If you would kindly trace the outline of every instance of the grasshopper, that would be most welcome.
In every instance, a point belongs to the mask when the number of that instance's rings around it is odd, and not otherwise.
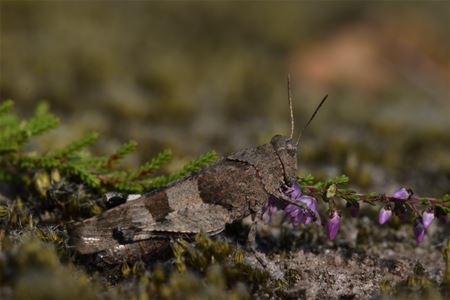
[[[290,78],[288,75],[288,94],[291,117],[291,136],[275,135],[269,143],[241,150],[219,159],[214,163],[191,175],[148,193],[107,210],[98,216],[87,219],[74,225],[70,232],[72,246],[79,254],[97,254],[104,262],[113,263],[135,260],[144,257],[158,256],[169,244],[170,238],[178,236],[190,236],[202,232],[212,235],[222,232],[227,224],[241,220],[250,215],[255,219],[261,214],[261,208],[270,196],[298,205],[301,205],[287,198],[283,190],[295,182],[297,173],[297,162],[298,144],[301,134],[296,142],[293,141],[294,125],[290,84]],[[301,132],[308,126],[328,96],[325,96]],[[252,226],[249,235],[249,241],[254,242],[255,226]]]

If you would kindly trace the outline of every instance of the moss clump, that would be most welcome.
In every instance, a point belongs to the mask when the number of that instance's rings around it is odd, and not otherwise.
[[[22,238],[17,244],[10,241],[2,241],[2,247],[3,251],[0,257],[0,295],[7,297],[11,296],[14,299],[98,299],[101,292],[100,285],[94,280],[71,265],[62,265],[53,246],[47,243],[43,243],[35,237],[28,235]]]
[[[282,283],[272,279],[269,273],[258,266],[255,266],[246,260],[246,256],[244,252],[225,241],[220,239],[214,240],[203,234],[198,234],[192,244],[184,240],[176,241],[173,245],[173,250],[175,258],[175,266],[180,273],[192,272],[206,278],[208,282],[215,282],[220,286],[225,286],[232,289],[238,286],[243,285],[247,286],[252,293],[276,296],[278,289]]]
[[[429,279],[424,268],[420,263],[416,263],[413,269],[413,273],[408,276],[406,280],[402,281],[398,284],[392,288],[386,281],[381,286],[381,290],[384,294],[384,299],[409,299],[407,300],[416,299],[431,299],[429,300],[445,299],[445,285],[442,290],[437,283]]]
[[[215,264],[208,267],[203,278],[190,271],[181,273],[177,272],[171,274],[167,282],[163,283],[153,290],[154,289],[149,289],[149,295],[153,295],[161,299],[219,299],[233,299],[237,300],[244,299],[250,299],[250,296],[245,285],[241,282],[236,283],[233,287],[228,288],[227,281],[225,277],[223,267],[217,264]]]

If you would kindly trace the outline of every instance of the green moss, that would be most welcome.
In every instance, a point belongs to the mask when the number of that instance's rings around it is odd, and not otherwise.
[[[170,277],[168,282],[160,286],[158,290],[157,297],[163,299],[219,299],[217,300],[224,299],[250,299],[250,296],[244,284],[238,283],[230,289],[227,288],[226,279],[224,276],[223,269],[218,265],[212,265],[207,270],[205,279],[200,277],[191,272],[173,273]]]
[[[174,243],[173,248],[176,266],[179,272],[184,273],[189,271],[197,273],[210,279],[214,278],[219,283],[228,287],[232,287],[241,284],[248,286],[249,290],[276,295],[276,287],[281,283],[271,279],[270,274],[264,270],[249,264],[245,260],[245,256],[243,252],[225,241],[220,239],[214,240],[203,234],[198,234],[193,243],[189,243],[183,240],[178,241]]]
[[[381,290],[384,294],[383,299],[389,299],[393,298],[396,299],[418,299],[425,299],[434,300],[445,299],[445,285],[442,290],[437,283],[429,279],[426,273],[424,267],[420,263],[416,263],[413,269],[411,274],[403,281],[392,287],[388,282],[384,282],[380,285]]]
[[[2,242],[3,253],[0,259],[0,270],[1,276],[0,281],[2,286],[8,286],[12,287],[12,295],[14,299],[99,299],[101,293],[100,286],[96,281],[77,269],[71,265],[62,265],[54,248],[51,244],[45,243],[30,235],[21,237],[18,243],[7,241]]]

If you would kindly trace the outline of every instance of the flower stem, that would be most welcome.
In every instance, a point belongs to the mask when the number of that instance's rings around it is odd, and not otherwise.
[[[368,195],[347,190],[348,189],[338,189],[336,194],[344,195],[349,197],[356,198],[360,202],[366,202],[372,204],[375,202],[389,202],[398,200],[397,198],[383,194]],[[407,201],[412,207],[415,212],[418,213],[415,205],[419,204],[423,202],[427,202],[431,205],[435,206],[436,205],[447,206],[448,202],[447,201],[430,197],[420,197],[412,195]],[[305,186],[304,189],[306,192],[314,196],[321,196],[325,191],[326,193],[326,188],[318,188],[314,186]]]

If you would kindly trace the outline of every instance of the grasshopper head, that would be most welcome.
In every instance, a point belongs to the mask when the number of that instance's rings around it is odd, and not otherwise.
[[[271,139],[271,143],[275,150],[279,159],[283,165],[286,184],[290,186],[295,182],[297,174],[297,148],[296,144],[291,140],[293,139],[280,135],[276,135]]]

